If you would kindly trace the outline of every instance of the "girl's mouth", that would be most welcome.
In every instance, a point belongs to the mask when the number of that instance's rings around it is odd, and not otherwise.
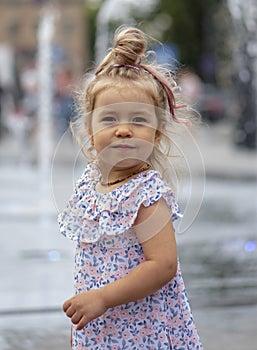
[[[115,149],[130,150],[137,148],[135,147],[130,145],[124,144],[119,144],[111,147]]]

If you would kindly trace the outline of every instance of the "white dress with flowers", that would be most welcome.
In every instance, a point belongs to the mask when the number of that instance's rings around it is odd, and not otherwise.
[[[124,276],[145,260],[142,248],[132,227],[137,215],[138,210],[141,205],[148,207],[163,197],[171,213],[172,221],[181,216],[173,194],[169,186],[161,177],[158,171],[151,170],[140,174],[114,190],[105,194],[96,192],[95,187],[100,175],[96,161],[88,164],[84,172],[76,184],[75,191],[66,208],[58,217],[61,233],[77,242],[74,280],[76,293],[99,288]],[[105,314],[89,323],[80,332],[73,328],[73,340],[72,349],[105,350],[158,350],[165,350],[169,349],[178,350],[198,350],[202,348],[193,319],[179,265],[175,277],[158,291],[142,299],[109,309]]]

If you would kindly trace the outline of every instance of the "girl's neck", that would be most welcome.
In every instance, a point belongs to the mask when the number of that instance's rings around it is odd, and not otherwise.
[[[118,186],[123,183],[139,174],[140,173],[150,169],[151,167],[148,163],[144,162],[141,162],[137,164],[136,165],[124,168],[116,167],[112,167],[112,168],[106,166],[106,163],[104,167],[104,165],[100,163],[99,166],[101,174],[100,181],[100,185],[104,187],[113,186]]]

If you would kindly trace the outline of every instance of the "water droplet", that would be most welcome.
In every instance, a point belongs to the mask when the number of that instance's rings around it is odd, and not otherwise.
[[[255,250],[257,246],[256,242],[251,240],[250,240],[246,242],[244,248],[246,252],[251,252],[255,251]]]
[[[59,251],[55,250],[51,250],[49,251],[48,252],[48,259],[52,261],[59,261],[61,257],[61,255]]]

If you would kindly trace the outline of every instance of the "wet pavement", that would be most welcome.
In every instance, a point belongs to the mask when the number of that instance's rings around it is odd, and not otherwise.
[[[202,152],[206,165],[207,180],[200,212],[186,232],[178,234],[177,239],[182,269],[194,315],[205,350],[256,350],[257,338],[256,326],[257,302],[257,215],[257,188],[255,179],[256,155],[245,151],[239,152],[228,146],[226,129],[221,127],[217,130],[203,130],[201,137]],[[69,320],[63,315],[61,308],[63,301],[72,294],[73,254],[74,244],[59,234],[56,219],[57,210],[62,208],[72,189],[72,182],[80,173],[82,166],[81,161],[70,162],[61,157],[55,158],[49,195],[44,197],[40,188],[36,167],[22,168],[15,163],[14,152],[6,148],[6,144],[0,143],[1,170],[0,175],[0,230],[1,234],[0,257],[1,282],[0,297],[0,350],[24,350],[69,349]],[[202,181],[196,176],[194,183],[194,199],[198,204],[204,191]],[[77,157],[77,151],[69,142],[64,151],[72,157]],[[182,211],[186,204],[186,198],[181,196]],[[239,167],[239,162],[243,162],[244,170]],[[218,140],[215,146],[213,140]],[[215,158],[215,148],[218,153]]]

